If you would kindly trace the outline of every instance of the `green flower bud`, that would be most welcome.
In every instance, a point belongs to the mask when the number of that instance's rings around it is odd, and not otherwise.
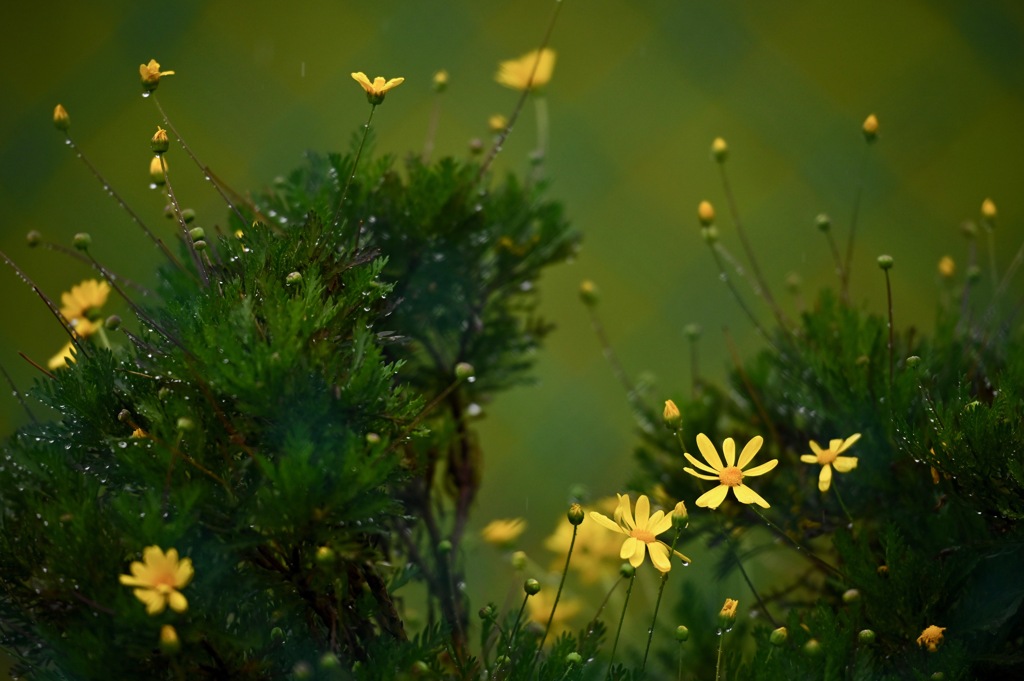
[[[190,431],[194,429],[195,425],[192,419],[187,417],[180,417],[177,421],[177,429],[180,431]]]
[[[196,241],[205,239],[205,230],[201,227],[195,227],[189,230],[189,234],[192,240]]]
[[[157,155],[162,154],[168,150],[169,144],[169,139],[166,130],[165,130],[158,126],[157,130],[151,139],[151,149]]]
[[[469,150],[470,154],[475,156],[480,154],[483,151],[484,147],[483,141],[479,138],[472,138],[469,142]]]
[[[186,225],[190,224],[195,220],[196,214],[195,210],[190,208],[186,208],[181,211],[181,218],[185,223]]]
[[[628,563],[623,563],[620,567],[619,573],[621,577],[626,578],[632,578],[635,574],[636,569],[632,565]]]
[[[565,659],[566,663],[570,665],[574,665],[581,664],[583,660],[582,656],[576,652],[571,652],[566,655]]]
[[[481,620],[488,620],[494,617],[496,610],[495,606],[492,604],[488,604],[479,609],[478,615]]]
[[[450,553],[453,547],[451,541],[446,539],[447,540],[441,540],[437,545],[437,549],[438,553],[445,554]]]
[[[197,251],[203,251],[207,249],[207,242],[204,240],[198,240],[193,242],[193,248]]]
[[[711,148],[711,157],[717,162],[722,163],[728,158],[728,146],[726,141],[722,137],[718,137],[713,140]]]
[[[323,565],[327,565],[333,563],[336,557],[335,551],[328,546],[320,546],[316,552],[316,561]]]
[[[870,645],[874,643],[876,639],[876,635],[874,631],[869,629],[862,629],[858,634],[858,640],[860,644],[866,645]]]
[[[579,290],[579,294],[582,301],[586,306],[591,307],[595,306],[598,302],[598,293],[596,285],[591,280],[584,280],[580,285]]]
[[[365,439],[368,444],[375,445],[381,443],[381,438],[379,434],[371,432],[366,434]]]
[[[122,322],[121,318],[117,315],[112,315],[107,317],[104,323],[106,330],[112,331],[116,331],[120,326]]]
[[[87,233],[82,232],[80,233],[76,233],[73,238],[73,246],[78,250],[85,251],[90,247],[92,242],[91,235]]]
[[[685,529],[688,525],[688,511],[683,501],[679,501],[675,506],[672,512],[672,528],[679,530]]]
[[[294,271],[286,275],[285,282],[287,286],[292,286],[298,284],[302,282],[302,275],[299,271]]]
[[[817,227],[821,232],[826,232],[830,229],[831,225],[831,220],[829,215],[825,213],[821,213],[815,217],[815,222]]]
[[[701,229],[701,235],[705,242],[712,244],[716,243],[718,240],[718,231],[714,224]]]
[[[572,503],[567,513],[567,517],[570,523],[574,526],[578,526],[584,521],[585,514],[580,504],[576,503]]]
[[[320,658],[319,663],[320,668],[327,670],[340,668],[340,662],[337,656],[332,652],[327,652]]]
[[[803,645],[803,650],[805,654],[811,657],[817,657],[821,655],[823,651],[821,646],[817,639],[811,638]]]
[[[118,421],[124,423],[128,422],[131,418],[131,414],[128,409],[123,409],[118,412],[117,417]]]
[[[416,660],[412,665],[410,669],[413,676],[418,677],[428,673],[429,671],[429,665],[425,662],[421,660]]]
[[[784,626],[774,629],[771,633],[769,639],[770,643],[775,646],[781,646],[788,640],[788,629]]]
[[[693,341],[699,338],[702,333],[702,328],[699,324],[693,323],[689,323],[683,329],[683,333],[689,341]]]
[[[524,586],[524,591],[528,596],[532,596],[537,594],[541,590],[541,586],[538,580],[531,578],[525,581]]]
[[[877,258],[877,262],[880,268],[884,270],[890,270],[893,266],[893,258],[888,255],[882,255]]]
[[[38,230],[32,230],[27,233],[26,238],[27,243],[30,248],[34,248],[40,244],[42,240],[42,235]]]
[[[915,367],[920,363],[921,359],[919,356],[914,355],[907,357],[906,362],[907,366],[911,367]]]
[[[689,637],[689,631],[687,627],[682,625],[678,625],[675,631],[675,637],[677,641],[681,643],[687,641]]]
[[[299,661],[293,667],[293,674],[294,678],[300,681],[313,678],[313,670],[310,664],[304,661]]]
[[[855,589],[849,589],[843,593],[842,598],[843,602],[847,604],[852,604],[860,601],[861,597],[859,590]]]
[[[525,569],[527,565],[527,556],[525,552],[520,550],[521,551],[516,551],[511,554],[510,562],[515,570],[520,571]]]
[[[459,362],[455,367],[454,372],[457,379],[462,380],[473,379],[475,372],[474,367],[470,364],[466,362]]]
[[[273,642],[282,642],[285,638],[285,633],[281,627],[273,627],[270,632],[270,637]]]

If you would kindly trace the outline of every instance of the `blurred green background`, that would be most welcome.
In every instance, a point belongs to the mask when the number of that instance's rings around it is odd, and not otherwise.
[[[1024,4],[996,2],[862,0],[856,3],[566,0],[551,41],[559,56],[548,92],[551,138],[546,170],[552,197],[562,201],[585,239],[580,257],[542,280],[544,314],[560,325],[536,364],[538,384],[502,396],[486,407],[479,423],[487,460],[476,525],[495,517],[524,516],[530,521],[523,545],[545,565],[550,557],[539,545],[564,510],[571,485],[582,483],[598,496],[623,489],[632,467],[633,425],[624,394],[609,371],[576,294],[580,279],[596,280],[608,333],[628,371],[657,376],[656,395],[683,397],[691,381],[683,327],[694,321],[706,329],[701,351],[703,375],[721,377],[728,361],[721,329],[727,326],[743,352],[760,347],[756,335],[720,281],[697,229],[696,204],[706,198],[717,204],[724,244],[740,254],[708,145],[718,135],[730,142],[729,169],[743,219],[766,276],[791,313],[796,305],[782,284],[790,271],[801,274],[807,299],[834,277],[827,246],[813,225],[816,213],[830,212],[844,244],[864,145],[859,126],[869,112],[878,114],[882,132],[868,159],[852,290],[854,301],[881,312],[885,287],[874,258],[892,254],[896,322],[928,327],[935,313],[938,258],[952,254],[962,275],[966,244],[959,231],[960,221],[976,218],[982,199],[990,195],[1001,210],[996,234],[1003,269],[1024,238]],[[93,234],[95,255],[123,276],[151,283],[157,252],[63,144],[50,119],[56,102],[69,109],[74,139],[147,223],[171,235],[160,196],[148,189],[149,139],[160,119],[152,103],[140,97],[137,66],[153,57],[178,74],[165,80],[158,93],[172,120],[201,159],[238,191],[256,191],[301,162],[303,150],[342,150],[367,114],[367,102],[349,72],[407,78],[374,116],[380,151],[403,153],[422,149],[434,101],[429,82],[437,68],[450,71],[434,155],[463,155],[474,136],[488,141],[487,116],[510,112],[518,95],[492,81],[499,60],[517,57],[538,45],[554,6],[550,0],[386,0],[378,2],[188,2],[20,3],[5,8],[0,43],[0,246],[53,297],[92,273],[61,255],[25,247],[24,234],[33,228],[64,245],[80,230]],[[7,269],[0,276],[0,360],[23,389],[36,378],[17,350],[43,364],[64,343],[64,335],[29,289]],[[174,145],[168,156],[178,196],[208,228],[225,221],[227,209]],[[525,171],[536,135],[529,107],[498,161],[499,170]],[[8,433],[25,418],[5,387],[0,402],[0,433]],[[479,575],[497,555],[481,546],[471,562]]]

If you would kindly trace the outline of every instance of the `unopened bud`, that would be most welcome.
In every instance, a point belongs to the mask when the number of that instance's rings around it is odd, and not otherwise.
[[[205,230],[201,227],[196,227],[189,230],[189,234],[192,240],[196,241],[205,239]]]
[[[803,649],[804,653],[810,657],[816,657],[822,654],[822,647],[817,639],[811,638],[804,644]]]
[[[678,642],[684,642],[688,640],[689,636],[689,631],[687,627],[682,625],[678,625],[675,631],[675,637]]]
[[[882,255],[877,257],[877,262],[880,268],[884,270],[890,270],[893,266],[893,258],[888,255]]]
[[[510,559],[510,561],[514,569],[518,571],[522,571],[526,568],[528,560],[526,553],[520,550],[512,553]]]
[[[701,229],[701,237],[709,244],[715,244],[718,240],[718,231],[714,224]]]
[[[982,217],[990,227],[997,217],[997,208],[994,202],[989,198],[985,198],[981,206],[981,213]]]
[[[583,303],[589,307],[593,307],[597,304],[599,299],[596,284],[589,280],[585,280],[580,284],[579,291],[579,296]]]
[[[154,153],[158,155],[162,154],[168,150],[169,144],[169,139],[166,130],[158,126],[156,133],[151,137],[151,148]]]
[[[731,628],[736,618],[736,613],[738,605],[738,600],[729,598],[727,597],[719,614],[719,621],[722,628],[725,629]]]
[[[207,246],[207,242],[204,240],[198,240],[193,242],[193,248],[197,251],[202,251],[206,250]]]
[[[620,567],[619,573],[621,577],[626,578],[632,578],[635,574],[636,569],[632,565],[628,563],[623,563]]]
[[[196,214],[195,210],[190,208],[186,208],[181,210],[180,214],[182,222],[183,220],[186,225],[191,224],[195,220]]]
[[[124,423],[128,422],[131,418],[131,414],[128,409],[123,409],[119,411],[117,417],[118,421]]]
[[[270,632],[270,637],[273,642],[282,642],[285,638],[285,633],[281,627],[273,627]]]
[[[478,615],[481,620],[486,620],[490,619],[495,616],[496,609],[493,604],[487,604],[478,610]]]
[[[496,134],[505,130],[508,125],[508,120],[503,114],[494,114],[488,118],[488,126],[491,132]]]
[[[951,256],[943,256],[939,261],[937,266],[939,274],[944,278],[948,279],[953,277],[956,269],[955,262]]]
[[[381,436],[374,432],[366,433],[365,440],[368,444],[375,445],[381,443]]]
[[[61,104],[57,104],[53,113],[53,123],[58,130],[66,132],[69,128],[70,124],[69,116],[65,108]]]
[[[475,156],[481,154],[484,148],[483,141],[479,138],[473,138],[469,142],[468,146],[470,154]]]
[[[448,85],[449,75],[446,70],[443,69],[436,72],[433,76],[432,81],[432,85],[435,92],[440,93],[445,91]]]
[[[327,670],[336,669],[340,668],[340,659],[332,652],[327,652],[322,655],[319,661],[320,668]]]
[[[869,645],[874,643],[876,639],[876,635],[874,631],[870,629],[863,629],[858,634],[858,642],[865,645]]]
[[[979,266],[975,265],[970,265],[965,272],[965,276],[966,280],[970,283],[976,283],[980,279],[981,275],[981,270]]]
[[[672,512],[672,527],[678,530],[684,529],[688,524],[688,511],[683,501],[679,501],[675,506]]]
[[[725,140],[721,137],[717,137],[713,141],[711,148],[711,155],[714,160],[720,163],[724,162],[728,156],[728,146]]]
[[[788,640],[788,631],[786,627],[782,626],[773,630],[770,635],[769,640],[772,645],[779,646],[783,645]]]
[[[524,591],[528,596],[532,596],[537,594],[541,590],[541,586],[538,580],[531,578],[524,581]]]
[[[42,239],[42,234],[37,230],[30,230],[26,235],[26,241],[29,247],[33,248],[37,246],[41,243]]]
[[[153,184],[159,186],[165,184],[164,168],[168,165],[166,160],[161,156],[154,156],[150,163],[149,170],[150,179]]]
[[[973,221],[967,220],[961,223],[960,228],[962,233],[966,238],[970,239],[974,239],[977,234],[977,225]]]
[[[569,652],[565,658],[565,662],[569,665],[577,665],[582,663],[583,659],[579,653],[575,652]]]
[[[291,286],[301,283],[303,278],[301,273],[297,271],[294,271],[286,275],[285,280],[286,285]]]
[[[583,522],[585,515],[584,511],[579,503],[572,503],[567,513],[567,517],[570,523],[574,526],[578,526]]]
[[[446,554],[450,553],[453,547],[450,540],[441,540],[437,545],[437,552],[441,554]]]
[[[474,367],[470,363],[464,362],[460,362],[455,365],[454,371],[455,377],[459,380],[466,380],[472,378],[475,373]]]
[[[174,627],[170,625],[163,625],[160,631],[159,639],[159,643],[161,651],[169,655],[176,653],[180,650],[181,644],[177,633]]]
[[[122,322],[121,318],[117,315],[110,315],[104,322],[104,326],[106,330],[112,331],[116,331],[120,326]]]
[[[701,225],[706,227],[712,225],[715,220],[715,211],[713,205],[707,200],[699,202],[697,214]]]
[[[847,604],[852,604],[860,601],[861,595],[858,589],[849,589],[843,593],[842,598],[843,602]]]
[[[326,565],[334,562],[337,554],[328,546],[320,546],[316,552],[316,561],[322,565]]]
[[[82,232],[74,235],[72,242],[74,247],[78,250],[85,251],[91,246],[92,243],[91,234]]]
[[[187,417],[180,417],[177,421],[177,429],[180,431],[190,431],[194,429],[195,425],[192,419]]]
[[[827,232],[831,226],[831,220],[829,215],[825,213],[821,213],[815,218],[815,223],[818,229],[823,232]]]
[[[870,114],[863,123],[862,128],[863,133],[867,142],[871,143],[877,138],[879,123],[875,114]]]
[[[702,327],[698,324],[692,323],[686,325],[683,329],[683,333],[688,339],[692,341],[698,339],[702,332]]]
[[[665,401],[665,405],[663,411],[663,420],[666,425],[671,428],[678,428],[682,420],[682,417],[680,411],[674,401],[670,399]]]

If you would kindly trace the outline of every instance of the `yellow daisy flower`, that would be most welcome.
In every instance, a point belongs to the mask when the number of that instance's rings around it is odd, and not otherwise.
[[[668,546],[655,538],[672,527],[672,516],[660,510],[651,515],[649,498],[645,495],[639,495],[635,508],[635,519],[630,507],[630,499],[628,495],[620,495],[613,520],[598,512],[591,512],[590,517],[598,524],[608,529],[627,536],[620,549],[619,558],[628,561],[635,569],[642,564],[646,553],[650,553],[651,561],[660,572],[668,572],[671,568]],[[673,552],[686,562],[690,562],[688,558],[678,552]]]
[[[109,295],[111,288],[107,282],[92,279],[83,281],[79,284],[72,287],[70,291],[62,293],[61,300],[62,304],[61,313],[78,335],[84,337],[92,335],[98,328],[99,309],[104,305]]]
[[[184,612],[188,606],[187,600],[180,592],[192,579],[194,571],[190,558],[179,559],[177,549],[171,548],[165,553],[160,547],[154,545],[146,548],[143,553],[143,561],[133,561],[130,567],[132,575],[119,575],[120,584],[136,587],[133,594],[146,605],[148,615],[160,614],[168,605],[177,612]]]
[[[683,453],[687,460],[703,473],[686,466],[685,471],[696,477],[707,480],[718,480],[720,484],[702,495],[696,500],[697,506],[715,509],[724,501],[730,488],[734,491],[737,501],[747,504],[755,503],[764,508],[771,507],[761,496],[743,483],[744,476],[758,476],[768,472],[776,467],[778,460],[774,459],[749,470],[743,470],[758,452],[763,444],[763,437],[755,436],[744,447],[737,462],[734,439],[726,438],[723,443],[723,450],[725,457],[725,466],[711,441],[705,434],[699,433],[696,439],[698,447],[706,463],[701,462],[689,453]]]
[[[839,439],[831,439],[828,448],[823,450],[818,443],[812,440],[808,443],[814,453],[800,456],[803,463],[823,465],[819,477],[819,490],[824,493],[829,489],[832,477],[832,468],[841,473],[846,473],[856,468],[858,461],[857,457],[838,456],[848,449],[862,436],[859,432],[843,440]]]
[[[383,77],[378,76],[371,82],[363,72],[353,72],[350,76],[365,90],[368,99],[371,104],[376,105],[380,104],[384,99],[387,92],[404,82],[404,77],[394,78],[386,81]]]
[[[521,518],[515,518],[511,519],[500,519],[494,520],[489,523],[482,529],[480,533],[485,542],[498,546],[506,546],[512,544],[522,533],[526,527],[526,521]]]
[[[916,641],[919,646],[924,647],[930,652],[936,652],[938,647],[943,642],[943,633],[947,627],[939,627],[935,625],[930,625],[924,629]]]
[[[551,571],[561,571],[565,563],[566,556],[574,531],[576,532],[576,540],[570,568],[577,572],[582,582],[586,584],[596,583],[610,575],[616,574],[621,562],[619,555],[621,544],[615,536],[606,532],[595,524],[584,522],[574,527],[563,513],[561,519],[555,530],[544,542],[545,547],[557,556],[552,563]],[[592,505],[587,507],[587,511],[595,509],[614,515],[618,508],[618,498],[606,497],[598,500]]]
[[[541,50],[533,50],[517,59],[502,61],[499,65],[499,70],[495,76],[496,81],[500,84],[513,89],[522,90],[535,90],[547,84],[551,79],[556,59],[556,52],[548,47]]]
[[[144,89],[151,92],[157,88],[161,77],[169,75],[174,75],[175,71],[160,71],[160,65],[155,59],[151,59],[147,64],[142,64],[139,68],[142,84]]]

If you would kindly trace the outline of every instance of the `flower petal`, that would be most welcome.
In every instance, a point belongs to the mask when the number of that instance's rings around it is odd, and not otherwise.
[[[147,613],[151,615],[158,614],[163,611],[166,606],[166,599],[156,591],[151,589],[140,588],[133,591],[135,597],[146,605]]]
[[[736,457],[735,456],[735,442],[733,438],[729,437],[723,441],[723,449],[726,465],[730,467],[735,466]]]
[[[823,451],[819,444],[816,441],[812,440],[809,443],[810,448],[811,448],[815,455],[819,455]]]
[[[650,505],[649,498],[645,495],[640,495],[637,500],[635,507],[635,519],[637,528],[645,529],[647,527],[650,516]]]
[[[769,508],[770,506],[761,496],[749,487],[743,484],[732,488],[737,499],[742,503],[749,504],[754,503],[764,508]]]
[[[179,591],[171,591],[169,595],[169,603],[171,608],[177,612],[186,612],[188,605],[187,599]]]
[[[687,452],[684,452],[684,457],[697,468],[708,473],[714,474],[716,479],[719,471],[709,466],[705,463],[700,461]]]
[[[820,492],[826,492],[830,486],[832,475],[831,465],[825,464],[820,472],[818,485]]]
[[[652,516],[651,520],[648,524],[647,529],[652,535],[657,536],[672,527],[672,514],[664,514],[659,517],[658,513],[663,513],[661,510]]]
[[[697,506],[710,508],[713,509],[720,505],[725,498],[729,488],[725,485],[719,485],[700,496],[695,502]]]
[[[636,527],[630,506],[630,500],[628,495],[623,495],[620,499],[621,521],[622,525],[628,530],[634,530]]]
[[[832,463],[837,472],[844,473],[848,472],[856,468],[858,464],[858,457],[838,456]]]
[[[805,463],[812,464],[816,464],[818,461],[816,456],[812,454],[805,454],[800,456],[800,460]]]
[[[741,453],[737,466],[742,470],[753,458],[760,450],[764,441],[763,437],[758,435],[751,439],[744,447]]]
[[[190,558],[185,558],[179,563],[175,572],[175,586],[178,588],[183,588],[190,582],[194,574],[194,569]]]
[[[831,439],[829,443],[829,450],[833,452],[838,452],[843,442],[842,439]]]
[[[835,452],[840,453],[846,450],[854,444],[860,439],[861,435],[860,433],[855,433],[842,442],[840,446]]]
[[[719,480],[720,478],[719,474],[711,475],[707,475],[696,472],[694,469],[688,467],[684,467],[684,471],[698,478],[706,480]]]
[[[720,471],[725,467],[722,462],[713,444],[705,434],[699,433],[696,438],[697,446],[705,459],[715,471]]]
[[[625,533],[622,527],[599,512],[591,511],[590,516],[593,521],[605,528],[620,533]]]
[[[647,544],[641,541],[637,541],[635,550],[633,554],[629,559],[630,564],[635,568],[638,568],[643,562],[645,556]]]
[[[647,545],[647,549],[650,555],[652,562],[656,569],[663,573],[670,571],[671,567],[671,563],[668,556],[668,547],[664,544],[660,542],[655,542]]]
[[[768,472],[775,468],[778,463],[778,459],[774,459],[751,469],[743,471],[744,477],[749,476],[758,476]]]
[[[620,558],[624,560],[631,558],[635,554],[637,546],[636,546],[639,540],[634,537],[630,536],[625,539],[620,550]]]

